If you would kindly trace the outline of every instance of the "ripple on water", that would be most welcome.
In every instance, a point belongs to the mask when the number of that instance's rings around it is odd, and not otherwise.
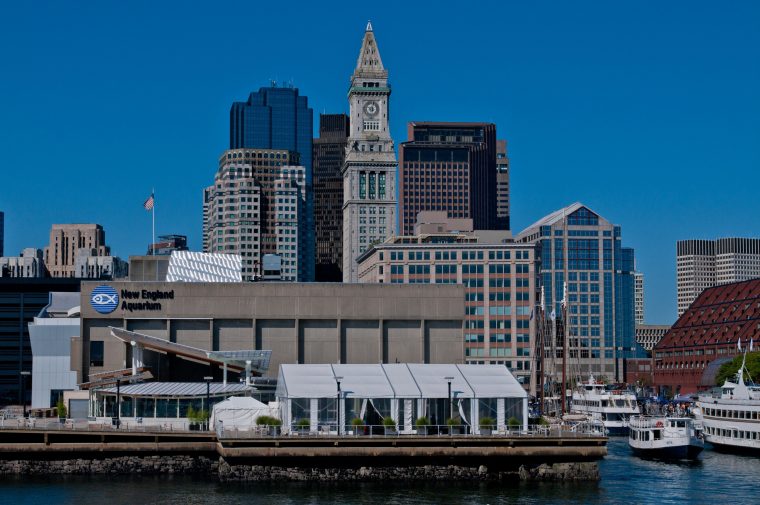
[[[757,490],[757,478],[760,473],[760,458],[719,453],[705,448],[699,461],[692,463],[670,463],[636,458],[631,454],[626,438],[611,438],[609,445],[609,454],[600,465],[602,480],[598,483],[360,483],[277,483],[221,484],[214,481],[195,480],[189,477],[68,477],[12,479],[0,480],[1,502],[15,505],[30,504],[83,504],[99,502],[114,505],[170,504],[253,505],[266,504],[301,505],[352,504],[411,505],[431,503],[447,503],[504,505],[511,504],[624,504],[657,503],[665,505],[676,504],[755,503]]]

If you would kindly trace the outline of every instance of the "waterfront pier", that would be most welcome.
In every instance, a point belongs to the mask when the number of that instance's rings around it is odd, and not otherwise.
[[[46,474],[65,473],[84,474],[113,473],[201,473],[227,480],[387,480],[494,479],[593,480],[598,478],[597,462],[607,454],[607,438],[601,435],[546,431],[491,435],[369,436],[344,435],[218,437],[214,432],[162,431],[32,429],[0,429],[0,474]]]

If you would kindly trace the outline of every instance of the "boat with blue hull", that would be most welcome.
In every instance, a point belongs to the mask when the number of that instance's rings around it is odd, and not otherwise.
[[[687,417],[637,416],[629,419],[629,445],[635,455],[648,458],[677,460],[690,459],[696,459],[704,448],[704,443],[694,426],[693,420]]]

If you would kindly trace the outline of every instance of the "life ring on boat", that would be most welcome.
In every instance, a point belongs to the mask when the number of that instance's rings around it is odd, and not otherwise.
[[[656,423],[656,427],[660,428],[664,426],[663,422],[661,421],[657,421]]]

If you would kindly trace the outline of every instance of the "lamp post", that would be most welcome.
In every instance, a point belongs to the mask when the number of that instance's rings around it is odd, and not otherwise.
[[[26,385],[27,377],[31,375],[31,371],[20,371],[21,381],[21,400],[23,408],[23,417],[25,418],[27,417],[26,400]]]
[[[447,420],[452,418],[452,410],[451,389],[451,385],[454,378],[453,376],[448,376],[443,379],[447,381],[448,389],[447,388],[448,411],[448,415]],[[449,427],[449,434],[451,434],[452,427]]]
[[[206,427],[206,431],[208,431],[210,426],[209,426],[211,410],[210,403],[210,383],[214,378],[211,376],[206,376],[203,378],[206,383],[206,408],[207,412]]]
[[[340,418],[341,410],[341,380],[344,378],[341,376],[336,376],[335,378],[337,385],[337,406],[336,410],[337,420],[337,433],[339,437],[341,434],[341,416]]]
[[[117,379],[116,382],[117,389],[116,404],[116,429],[120,428],[120,389],[121,379]]]

